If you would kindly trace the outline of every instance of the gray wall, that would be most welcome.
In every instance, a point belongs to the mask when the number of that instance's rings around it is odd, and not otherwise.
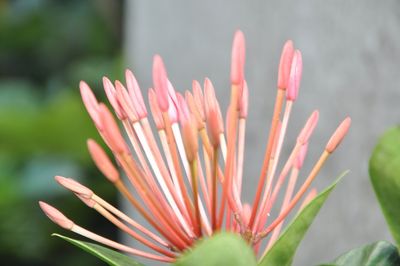
[[[350,173],[337,188],[319,214],[299,249],[294,265],[309,265],[331,260],[338,254],[358,245],[380,239],[391,239],[369,183],[367,168],[369,156],[378,136],[388,127],[399,122],[400,78],[399,72],[400,52],[400,1],[385,1],[235,1],[142,1],[126,1],[126,58],[129,65],[136,74],[143,89],[151,87],[151,66],[153,54],[158,53],[164,57],[170,78],[179,90],[189,89],[192,79],[203,80],[205,76],[211,77],[225,111],[229,90],[229,70],[231,42],[235,29],[243,29],[247,42],[246,75],[250,90],[250,101],[247,142],[247,158],[245,170],[245,199],[251,201],[260,168],[276,91],[277,68],[282,45],[286,39],[292,39],[303,54],[304,70],[299,100],[295,106],[287,138],[285,156],[292,145],[296,135],[309,114],[316,108],[320,110],[320,123],[312,139],[306,170],[310,167],[319,154],[330,135],[340,121],[348,114],[352,117],[353,123],[349,136],[328,162],[314,184],[320,190],[332,182],[337,175],[346,169],[351,169]]]

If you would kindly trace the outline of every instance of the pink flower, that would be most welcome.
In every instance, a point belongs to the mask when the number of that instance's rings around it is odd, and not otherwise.
[[[40,206],[51,220],[66,229],[116,249],[135,255],[166,262],[172,262],[184,251],[190,248],[199,238],[208,237],[221,230],[237,232],[258,252],[258,242],[271,233],[267,249],[272,245],[279,235],[284,220],[295,207],[301,205],[301,200],[306,193],[302,204],[309,202],[316,194],[316,190],[309,187],[328,157],[337,147],[348,131],[351,121],[348,117],[341,123],[328,142],[320,157],[298,191],[294,188],[306,156],[308,144],[319,118],[318,110],[313,112],[300,132],[288,159],[283,164],[283,168],[278,171],[278,164],[293,104],[297,98],[302,74],[302,59],[300,51],[294,49],[293,42],[288,41],[284,47],[279,68],[277,95],[265,153],[253,204],[243,203],[241,199],[241,186],[247,180],[243,176],[246,123],[248,115],[248,100],[250,91],[245,80],[245,40],[242,32],[238,31],[235,35],[232,52],[231,79],[231,97],[225,125],[212,83],[206,77],[203,89],[198,81],[193,82],[193,92],[187,91],[184,96],[175,91],[169,80],[162,58],[156,54],[154,58],[153,74],[154,88],[149,90],[149,106],[157,131],[152,131],[147,110],[138,82],[130,70],[126,70],[126,85],[119,81],[112,82],[104,76],[103,83],[107,97],[118,119],[114,117],[106,105],[98,102],[88,85],[84,82],[80,83],[82,99],[88,112],[105,143],[114,155],[114,163],[107,155],[103,148],[93,140],[88,140],[88,148],[97,167],[158,233],[154,233],[108,203],[89,188],[69,178],[57,176],[55,181],[71,191],[88,206],[94,209],[120,229],[159,254],[155,254],[135,249],[100,236],[79,226],[50,205],[40,201]],[[287,178],[288,180],[281,209],[277,217],[270,217],[270,212]],[[135,189],[139,198],[130,193],[129,185]],[[127,178],[123,178],[115,165],[119,166]]]

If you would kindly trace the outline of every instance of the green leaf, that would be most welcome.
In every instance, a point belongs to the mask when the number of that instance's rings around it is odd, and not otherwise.
[[[374,243],[362,246],[358,248],[353,249],[337,258],[334,262],[327,265],[340,266],[360,266],[358,265],[367,266],[374,266],[378,265],[383,266],[393,266],[400,265],[400,259],[399,254],[395,246],[387,242],[383,241],[379,241]]]
[[[221,233],[212,237],[200,241],[193,249],[182,256],[178,260],[174,265],[179,266],[218,266],[222,265],[237,266],[251,266],[256,265],[256,259],[252,250],[246,242],[238,235],[227,233]]]
[[[346,171],[332,184],[317,196],[305,207],[303,209],[286,228],[286,229],[264,257],[260,261],[259,266],[278,266],[291,265],[297,248],[312,222],[329,195],[344,175],[346,175],[348,171]]]
[[[73,239],[57,234],[53,234],[53,235],[65,240],[82,249],[91,254],[99,258],[108,264],[114,266],[143,266],[143,264],[136,262],[131,258],[126,255],[104,247],[99,245],[83,241]]]
[[[369,163],[369,171],[371,180],[377,197],[391,232],[397,244],[397,247],[400,248],[400,166],[400,126],[389,130],[382,136],[374,150]]]

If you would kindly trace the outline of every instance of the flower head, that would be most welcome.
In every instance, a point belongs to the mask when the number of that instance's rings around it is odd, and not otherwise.
[[[159,55],[154,56],[153,71],[154,89],[148,89],[149,106],[157,131],[152,131],[149,114],[136,78],[130,70],[126,70],[126,85],[119,81],[112,82],[104,76],[103,83],[106,95],[114,111],[116,118],[104,103],[99,103],[88,85],[84,82],[80,83],[82,99],[88,112],[105,143],[112,152],[115,164],[99,144],[92,140],[88,140],[88,149],[95,164],[104,175],[136,209],[158,233],[148,229],[104,200],[92,190],[72,179],[58,176],[55,181],[72,192],[88,206],[94,209],[116,226],[158,254],[135,249],[100,236],[79,226],[50,205],[40,202],[40,207],[50,219],[62,227],[113,248],[139,256],[171,263],[184,251],[191,248],[199,238],[208,237],[221,230],[237,232],[258,252],[257,243],[270,235],[267,250],[278,237],[284,220],[295,207],[309,202],[316,194],[315,189],[309,187],[330,154],[336,149],[349,129],[351,119],[346,118],[328,141],[319,159],[305,179],[299,190],[295,192],[295,185],[306,157],[307,149],[319,117],[318,110],[312,113],[300,132],[289,156],[280,170],[278,167],[288,124],[294,102],[297,98],[302,74],[302,59],[300,51],[295,49],[292,40],[285,43],[279,68],[277,95],[264,158],[252,205],[241,201],[241,187],[248,177],[243,177],[245,138],[250,92],[244,75],[245,55],[245,42],[243,33],[239,31],[235,34],[232,52],[231,79],[231,97],[224,125],[222,113],[211,81],[206,77],[203,89],[198,81],[193,81],[192,91],[186,91],[184,96],[176,91],[169,80],[163,61]],[[276,217],[271,217],[270,213],[285,182],[287,184],[281,209]],[[129,186],[135,188],[137,196],[131,194]],[[120,175],[117,164],[124,175]]]

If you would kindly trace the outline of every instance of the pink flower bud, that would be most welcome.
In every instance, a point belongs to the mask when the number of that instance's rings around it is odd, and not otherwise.
[[[194,97],[190,91],[186,91],[185,94],[185,99],[188,105],[191,112],[194,116],[196,120],[196,125],[199,131],[200,130],[205,127],[204,123],[204,120],[202,119],[201,112],[200,112],[195,100]]]
[[[157,95],[157,98],[160,109],[163,112],[167,112],[169,107],[168,94],[167,75],[164,64],[162,59],[159,55],[155,55],[153,61],[153,79],[154,89]]]
[[[293,42],[289,39],[285,44],[283,48],[280,60],[278,75],[278,83],[277,85],[279,89],[286,89],[288,85],[288,82],[291,68],[292,60],[292,59],[294,55],[294,51]]]
[[[61,176],[55,176],[55,180],[62,186],[67,189],[77,194],[81,195],[82,197],[89,198],[93,195],[93,191],[76,181],[70,178],[66,178]]]
[[[158,102],[157,100],[157,96],[155,92],[152,88],[150,88],[148,94],[150,108],[153,116],[153,119],[155,123],[158,130],[164,129],[165,127],[165,126],[161,111],[159,108]]]
[[[116,94],[116,90],[114,86],[110,80],[106,77],[103,77],[103,86],[106,93],[106,95],[118,118],[121,120],[127,119],[126,118],[127,116],[123,111],[121,107],[119,102],[118,102]]]
[[[104,137],[106,138],[106,142],[113,151],[117,153],[129,153],[129,150],[127,146],[123,137],[122,136],[118,126],[114,118],[109,110],[105,105],[101,103],[99,106],[99,111],[102,123],[104,126]]]
[[[294,161],[294,167],[298,169],[301,169],[303,165],[307,152],[308,148],[308,143],[307,143],[302,146],[298,155]]]
[[[204,122],[205,120],[205,112],[204,101],[204,97],[201,86],[197,80],[193,80],[192,85],[192,87],[194,99],[198,107],[198,109],[200,112],[201,117]]]
[[[39,203],[40,207],[49,219],[61,227],[68,230],[71,230],[74,225],[75,224],[58,210],[45,202],[39,201]]]
[[[235,34],[233,42],[232,52],[231,69],[231,83],[237,85],[242,86],[244,78],[244,74],[245,54],[245,39],[243,34],[239,29]]]
[[[189,162],[194,161],[197,155],[198,147],[198,131],[193,122],[195,118],[192,116],[184,99],[181,94],[177,94],[180,116],[179,114],[180,121],[182,128],[182,136],[186,154]]]
[[[208,112],[207,123],[207,130],[209,137],[210,141],[214,147],[215,147],[219,146],[220,142],[220,135],[223,131],[223,129],[218,116],[217,110],[213,108]]]
[[[298,137],[297,141],[301,143],[303,145],[308,142],[308,141],[314,130],[318,122],[319,114],[319,113],[317,110],[313,112],[307,121],[301,132]]]
[[[295,101],[298,95],[302,73],[302,56],[300,51],[296,50],[294,54],[294,55],[291,67],[290,73],[287,90],[286,91],[286,96],[287,100],[294,101]]]
[[[134,105],[138,115],[140,119],[147,117],[147,111],[141,91],[137,81],[135,77],[132,72],[128,69],[125,71],[125,75],[127,86],[127,88],[129,92],[129,94]]]
[[[106,153],[101,147],[98,143],[91,139],[90,138],[87,142],[87,146],[92,159],[97,167],[108,180],[113,183],[120,179],[120,177],[119,173],[110,160]]]
[[[168,98],[169,104],[168,113],[171,123],[175,123],[178,122],[179,118],[178,106],[178,102],[175,90],[170,81],[169,80],[167,81],[168,85]]]
[[[121,82],[117,80],[115,83],[116,93],[116,97],[121,107],[121,111],[122,109],[124,114],[125,113],[131,122],[137,122],[139,118],[137,114],[136,110],[130,97],[128,92]]]
[[[206,78],[204,82],[204,96],[205,112],[207,117],[207,114],[210,110],[215,105],[216,99],[214,87],[211,81],[207,78]]]
[[[327,144],[325,149],[326,149],[327,152],[331,153],[336,149],[343,139],[347,133],[350,127],[351,123],[351,118],[349,117],[348,117],[342,121],[342,122],[331,137]]]

